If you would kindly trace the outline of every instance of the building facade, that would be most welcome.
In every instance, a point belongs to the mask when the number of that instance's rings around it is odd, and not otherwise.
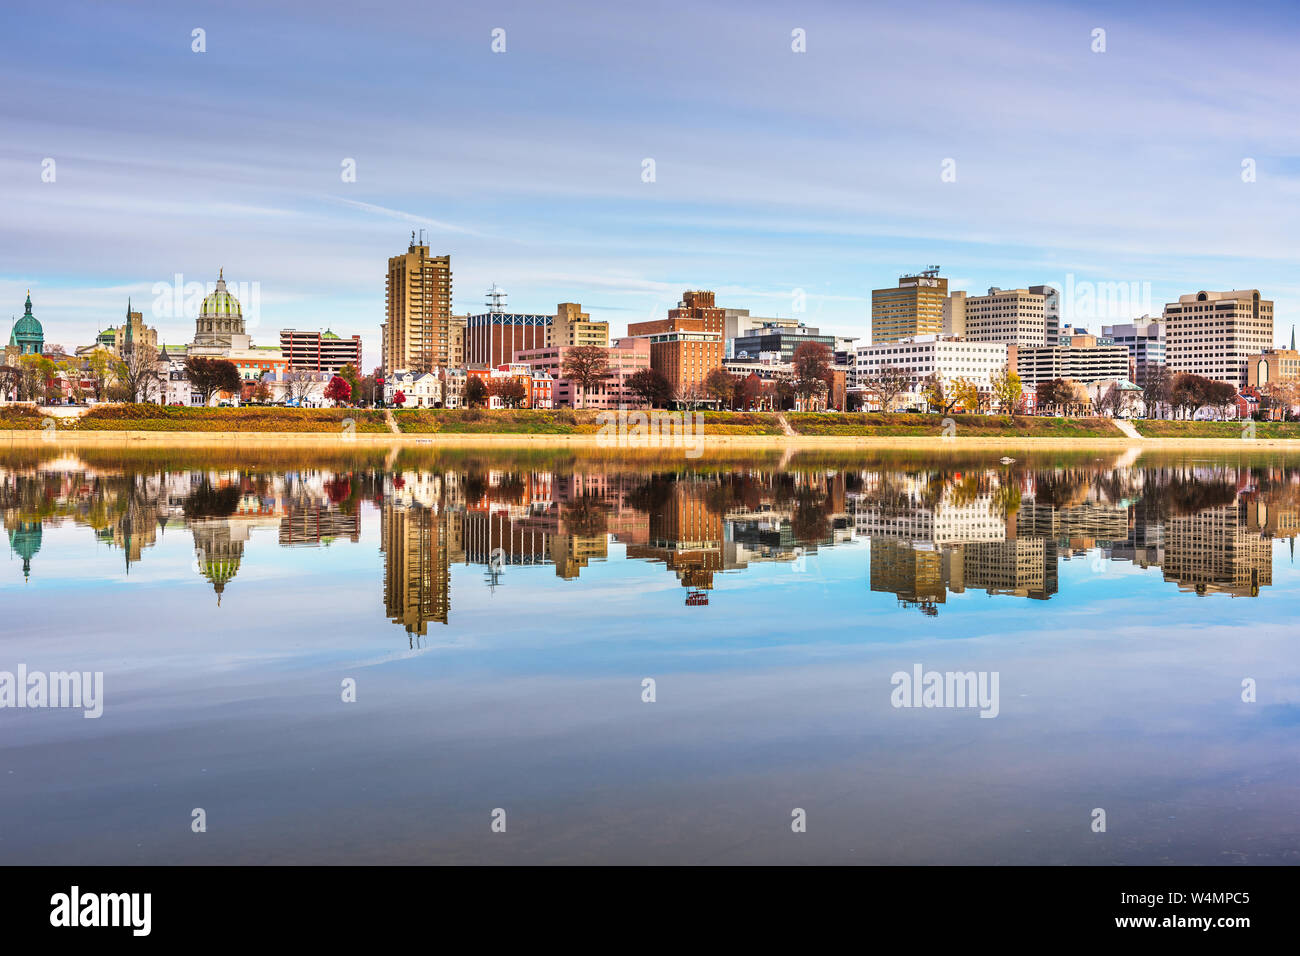
[[[1013,366],[1021,379],[1023,388],[1033,391],[1039,383],[1060,378],[1087,384],[1103,380],[1127,379],[1129,375],[1129,352],[1125,346],[1100,344],[1096,335],[1075,334],[1070,336],[1068,345],[1059,345],[1032,347],[1008,346],[1008,363]]]
[[[641,337],[625,337],[616,340],[605,349],[605,356],[611,375],[599,384],[584,391],[563,375],[566,356],[572,347],[549,346],[541,349],[522,350],[516,353],[515,359],[546,373],[554,380],[554,407],[611,408],[625,407],[636,408],[644,406],[645,402],[627,386],[628,379],[639,371],[651,368],[651,347],[648,339]]]
[[[859,387],[868,387],[887,368],[901,370],[908,380],[910,390],[914,392],[933,374],[949,385],[959,380],[971,382],[981,391],[990,391],[994,379],[1008,363],[1008,347],[1003,343],[973,342],[950,336],[919,336],[912,339],[861,346],[857,350],[856,380]]]
[[[1262,299],[1258,289],[1225,291],[1204,291],[1180,296],[1178,302],[1166,304],[1163,315],[1165,330],[1167,364],[1173,373],[1188,372],[1213,380],[1227,382],[1240,389],[1248,383],[1247,358],[1273,347],[1273,301]]]
[[[724,354],[723,336],[725,319],[724,310],[716,307],[713,291],[687,290],[677,308],[670,310],[668,318],[628,324],[628,336],[648,338],[650,347],[651,367],[663,374],[679,399],[692,399],[702,394],[704,381],[710,371],[722,365]]]
[[[799,325],[792,328],[787,326],[764,327],[735,338],[732,343],[731,355],[735,358],[747,358],[752,360],[790,363],[798,346],[808,341],[825,345],[832,358],[838,342],[835,336],[820,334],[820,329]]]
[[[998,342],[1017,345],[1038,346],[1050,344],[1047,317],[1047,295],[1022,288],[1005,290],[992,286],[986,295],[972,296],[956,291],[949,298],[944,331],[977,342]]]
[[[280,335],[280,348],[288,368],[336,373],[342,368],[349,365],[360,373],[362,357],[362,343],[359,335],[343,338],[329,330],[318,332],[294,330],[281,330]]]
[[[1247,357],[1247,385],[1258,388],[1268,385],[1300,380],[1300,353],[1293,348],[1287,349],[1271,348]]]
[[[550,326],[547,344],[558,347],[592,346],[604,348],[609,347],[609,323],[605,321],[592,321],[587,313],[581,311],[581,305],[577,303],[560,303]]]

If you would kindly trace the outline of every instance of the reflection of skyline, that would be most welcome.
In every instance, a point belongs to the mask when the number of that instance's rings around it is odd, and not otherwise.
[[[520,468],[336,472],[325,469],[259,474],[230,470],[123,473],[98,471],[65,458],[42,470],[0,472],[0,500],[9,548],[29,580],[52,555],[44,527],[69,523],[90,528],[98,541],[121,552],[127,573],[169,532],[191,533],[196,570],[211,586],[219,605],[238,578],[247,547],[270,539],[287,548],[317,548],[362,541],[363,504],[377,510],[384,614],[414,638],[427,635],[429,623],[451,624],[453,566],[482,566],[485,586],[507,589],[515,569],[550,566],[561,585],[611,557],[611,545],[622,546],[624,559],[659,565],[678,580],[686,606],[707,605],[718,574],[742,572],[751,565],[800,561],[803,555],[856,539],[870,542],[868,587],[934,616],[951,593],[971,591],[1043,601],[1059,593],[1058,562],[1088,559],[1099,574],[1113,561],[1156,570],[1182,592],[1252,597],[1272,584],[1272,539],[1300,534],[1300,472],[1280,467],[1164,467],[876,471],[734,469],[637,473],[609,467],[582,473]]]

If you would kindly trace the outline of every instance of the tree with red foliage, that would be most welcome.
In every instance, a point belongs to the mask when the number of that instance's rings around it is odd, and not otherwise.
[[[405,405],[406,398],[403,391],[399,390],[394,395],[393,400],[393,404],[400,406]]]
[[[324,398],[336,403],[349,401],[352,390],[348,382],[340,376],[336,375],[331,378],[324,392]]]

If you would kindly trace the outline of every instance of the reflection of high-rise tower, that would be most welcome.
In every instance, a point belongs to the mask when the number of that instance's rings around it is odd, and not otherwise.
[[[386,612],[393,623],[403,624],[408,634],[426,635],[428,621],[448,624],[450,581],[447,514],[420,507],[401,508],[384,502],[381,520],[381,548],[385,557],[384,597]]]
[[[649,540],[646,546],[628,546],[627,557],[664,561],[668,568],[676,573],[683,586],[694,589],[712,589],[713,573],[723,568],[724,521],[721,514],[709,508],[705,495],[709,485],[703,482],[679,480],[673,483],[667,500],[649,515]]]
[[[932,615],[937,612],[936,605],[945,603],[947,591],[943,551],[933,547],[915,547],[911,542],[885,537],[871,539],[870,556],[870,590],[894,593],[902,605],[919,607],[924,613]]]
[[[1272,585],[1272,543],[1248,528],[1246,518],[1239,503],[1203,509],[1191,515],[1171,515],[1166,523],[1164,578],[1177,583],[1180,589],[1202,594],[1219,592],[1239,596],[1257,596],[1261,587]]]

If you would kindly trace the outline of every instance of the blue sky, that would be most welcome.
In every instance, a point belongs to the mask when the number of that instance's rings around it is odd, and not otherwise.
[[[627,322],[664,314],[686,288],[714,288],[721,304],[790,316],[803,289],[806,321],[841,334],[868,335],[870,289],[895,283],[898,274],[938,263],[957,289],[1073,281],[1149,283],[1151,307],[1193,290],[1256,287],[1277,302],[1277,341],[1285,341],[1300,309],[1295,201],[1300,195],[1300,67],[1294,54],[1300,16],[1290,4],[1253,4],[1250,17],[1222,4],[915,3],[904,5],[735,3],[555,4],[175,4],[7,3],[0,81],[0,318],[19,313],[28,287],[51,341],[73,348],[122,315],[130,294],[170,342],[189,339],[192,320],[150,315],[155,283],[184,280],[258,283],[260,307],[254,340],[273,345],[280,327],[329,328],[364,336],[368,365],[377,362],[386,257],[404,250],[411,229],[426,228],[433,251],[452,255],[457,311],[476,310],[495,281],[517,311],[551,311],[557,301],[579,301],[621,333]],[[191,52],[193,29],[206,30],[206,53]],[[791,52],[793,29],[806,30],[806,53]],[[506,52],[492,53],[492,29],[506,30]],[[943,160],[956,160],[956,182],[941,181]],[[342,182],[343,160],[356,160],[356,182]],[[1093,53],[1093,29],[1105,29],[1106,52]],[[55,159],[56,181],[41,182],[44,159]],[[1245,158],[1255,160],[1256,182],[1241,181]],[[641,181],[645,158],[655,159],[655,182]]]

